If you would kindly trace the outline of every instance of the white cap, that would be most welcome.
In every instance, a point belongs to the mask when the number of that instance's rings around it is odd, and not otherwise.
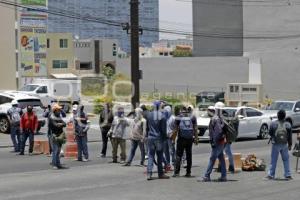
[[[222,102],[217,102],[214,107],[216,108],[214,109],[221,109],[225,107],[225,104]]]
[[[215,110],[215,107],[214,106],[210,106],[206,109],[209,110]]]
[[[17,100],[12,100],[11,104],[14,105],[18,105],[19,104]]]

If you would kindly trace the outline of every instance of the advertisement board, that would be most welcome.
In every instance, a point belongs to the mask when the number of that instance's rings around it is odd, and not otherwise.
[[[46,34],[47,32],[47,28],[46,23],[47,19],[47,15],[43,14],[31,13],[33,14],[27,13],[26,14],[22,13],[20,16],[20,30],[19,34],[20,58],[21,67],[20,72],[21,77],[34,77],[47,76],[46,58],[47,42]]]

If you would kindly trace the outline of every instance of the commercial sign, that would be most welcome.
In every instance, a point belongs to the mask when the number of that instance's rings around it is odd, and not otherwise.
[[[21,0],[21,4],[24,5],[31,6],[46,7],[47,7],[47,0]]]
[[[20,54],[21,69],[20,71],[22,77],[36,77],[47,76],[46,58],[47,42],[46,34],[47,32],[47,15],[43,14],[34,13],[30,14],[30,13],[20,14],[20,30],[19,34]]]

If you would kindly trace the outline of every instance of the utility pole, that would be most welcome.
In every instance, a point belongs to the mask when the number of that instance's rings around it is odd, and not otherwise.
[[[130,3],[130,12],[131,20],[130,18],[131,38],[131,79],[132,83],[134,86],[134,93],[132,97],[131,102],[134,108],[135,108],[139,105],[140,101],[140,85],[139,80],[140,80],[139,59],[139,30],[140,32],[139,25],[139,0],[131,0]]]

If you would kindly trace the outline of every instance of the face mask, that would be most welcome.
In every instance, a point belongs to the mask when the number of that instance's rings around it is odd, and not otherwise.
[[[56,117],[60,117],[60,112],[59,111],[55,111],[54,114]]]
[[[117,113],[118,117],[122,117],[124,114],[124,112],[120,111]]]

